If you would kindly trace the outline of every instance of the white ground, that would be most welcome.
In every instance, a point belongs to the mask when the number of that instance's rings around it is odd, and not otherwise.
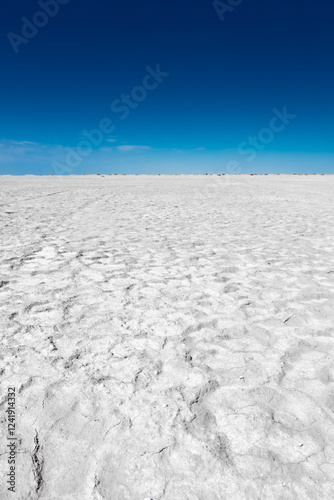
[[[164,176],[0,177],[1,239],[0,280],[1,346],[0,371],[1,392],[0,499],[107,500],[334,499],[334,176],[243,176]],[[17,393],[16,421],[19,444],[16,468],[17,494],[6,491],[7,453],[6,393],[14,385]]]

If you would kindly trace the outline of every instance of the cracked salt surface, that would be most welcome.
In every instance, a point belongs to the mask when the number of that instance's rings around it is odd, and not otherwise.
[[[17,388],[17,434],[20,439],[17,457],[17,492],[14,498],[21,500],[182,500],[334,498],[334,225],[334,176],[166,176],[2,177],[0,195],[1,252],[0,261],[1,359],[1,478],[7,474],[5,394],[9,385]],[[2,479],[0,491],[1,499],[13,498]]]

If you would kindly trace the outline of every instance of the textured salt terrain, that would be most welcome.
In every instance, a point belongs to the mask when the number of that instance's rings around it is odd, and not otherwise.
[[[1,351],[0,368],[1,398],[0,499],[107,500],[334,499],[334,176],[165,176],[2,177],[0,189],[1,221],[1,256],[0,263]],[[4,477],[8,471],[6,407],[7,388],[15,386],[17,393],[17,494],[7,491]]]

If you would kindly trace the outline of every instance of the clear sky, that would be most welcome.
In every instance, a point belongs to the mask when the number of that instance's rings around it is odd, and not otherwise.
[[[251,173],[334,172],[334,72],[333,65],[334,43],[334,3],[328,0],[215,0],[171,0],[164,2],[153,0],[131,0],[115,2],[103,0],[15,0],[4,5],[0,20],[2,76],[0,80],[1,119],[0,124],[0,174],[161,173]]]

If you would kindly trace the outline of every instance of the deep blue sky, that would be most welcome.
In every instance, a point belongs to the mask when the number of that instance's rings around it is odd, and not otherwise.
[[[170,0],[164,3],[153,0],[110,2],[103,0],[69,0],[53,18],[46,17],[46,24],[26,44],[7,36],[11,32],[22,36],[23,16],[32,21],[41,7],[36,0],[8,1],[0,19],[2,75],[0,82],[0,173],[55,173],[54,161],[65,166],[64,173],[113,172],[137,173],[202,172],[334,172],[334,101],[333,97],[334,79],[333,59],[334,47],[334,4],[328,0],[244,0],[221,20],[212,2],[207,0]],[[141,84],[149,66],[154,70],[159,63],[162,71],[170,74],[125,116],[110,109],[111,103]],[[102,118],[109,118],[114,124],[113,133],[106,133],[88,156],[66,163],[67,147],[75,151],[82,137],[82,130],[97,128]],[[288,114],[296,115],[281,130],[276,119],[274,131],[260,132],[271,125],[276,110],[282,113],[285,106]],[[259,134],[265,142],[257,140],[258,151],[254,153],[254,146],[247,145],[249,138]],[[237,149],[242,144],[242,155]],[[17,44],[16,54],[12,46]]]

